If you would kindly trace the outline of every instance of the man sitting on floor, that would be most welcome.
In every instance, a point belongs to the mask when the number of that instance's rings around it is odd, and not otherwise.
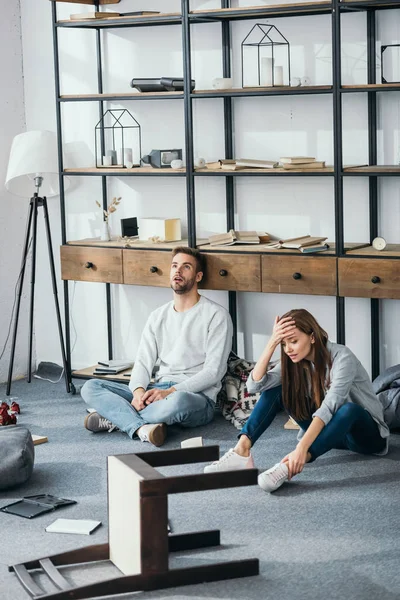
[[[80,392],[87,406],[96,409],[85,418],[85,427],[92,432],[106,431],[118,427],[132,438],[136,435],[142,440],[160,446],[164,443],[167,425],[179,424],[185,427],[194,427],[207,424],[213,419],[216,396],[221,387],[221,381],[227,369],[227,361],[232,341],[232,322],[229,314],[222,306],[198,294],[198,283],[203,279],[204,267],[203,256],[196,250],[186,247],[178,247],[173,250],[170,274],[170,284],[174,294],[173,300],[157,309],[150,314],[142,334],[129,386],[106,380],[89,379]],[[150,383],[154,367],[158,360],[160,366],[154,383]]]

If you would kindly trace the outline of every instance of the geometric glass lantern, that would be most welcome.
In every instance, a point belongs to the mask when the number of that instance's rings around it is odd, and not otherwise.
[[[112,110],[107,110],[95,126],[95,159],[97,168],[118,168],[140,166],[141,154],[141,128],[138,122],[127,109],[114,109]]]
[[[290,45],[288,41],[274,25],[266,24],[255,24],[241,44],[242,74],[242,87],[248,87],[261,86],[261,87],[290,85]],[[244,81],[245,61],[246,56],[246,86]]]
[[[383,84],[388,83],[400,83],[400,44],[390,44],[388,45],[381,45],[381,81]]]

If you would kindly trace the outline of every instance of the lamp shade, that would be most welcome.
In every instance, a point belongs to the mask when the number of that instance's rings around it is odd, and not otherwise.
[[[34,189],[34,179],[37,175],[43,177],[43,181],[40,189],[40,193],[49,197],[54,196],[59,194],[59,170],[58,165],[57,142],[56,133],[49,131],[30,131],[17,135],[14,139],[11,148],[5,186],[8,191],[18,196],[25,197],[30,197]]]

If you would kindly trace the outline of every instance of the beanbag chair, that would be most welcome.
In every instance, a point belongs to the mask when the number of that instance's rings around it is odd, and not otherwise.
[[[4,426],[0,428],[0,490],[6,490],[21,484],[28,480],[32,474],[34,465],[34,447],[31,434],[25,427],[15,426]]]

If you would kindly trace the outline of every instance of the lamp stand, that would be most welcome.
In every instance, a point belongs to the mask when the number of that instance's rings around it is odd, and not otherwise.
[[[55,274],[54,258],[53,254],[48,211],[46,197],[39,197],[37,191],[30,200],[30,205],[26,231],[18,284],[16,311],[13,332],[8,377],[6,395],[10,395],[16,342],[21,299],[27,258],[30,244],[30,237],[32,233],[31,289],[29,319],[29,342],[28,365],[27,369],[28,377],[27,382],[31,383],[32,352],[34,297],[36,266],[37,224],[38,207],[43,207],[48,250],[53,291],[62,356],[65,380],[67,392],[70,393],[69,372],[65,351]],[[41,182],[36,184],[38,190]]]

